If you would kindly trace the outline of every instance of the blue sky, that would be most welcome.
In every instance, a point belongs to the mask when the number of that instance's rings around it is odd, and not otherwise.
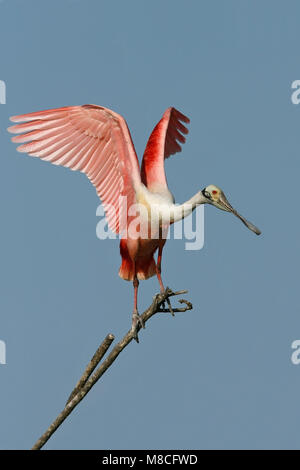
[[[264,232],[257,238],[235,218],[212,207],[205,208],[205,245],[201,251],[185,251],[184,240],[170,240],[166,245],[163,262],[163,282],[174,289],[187,288],[195,309],[183,315],[154,317],[141,334],[139,346],[133,342],[47,444],[46,449],[160,449],[299,448],[299,409],[300,367],[291,363],[291,343],[300,338],[299,300],[299,235],[300,105],[291,104],[291,83],[300,78],[299,47],[299,1],[218,0],[160,1],[4,0],[0,5],[0,79],[6,82],[6,104],[0,104],[1,174],[0,194],[1,200],[0,339],[7,344],[7,365],[0,364],[0,449],[29,448],[57,415],[93,352],[109,331],[119,338],[128,330],[132,306],[132,286],[117,277],[120,261],[118,240],[97,240],[96,233],[98,197],[84,176],[17,153],[6,130],[9,116],[58,106],[91,103],[107,106],[126,117],[140,159],[151,130],[168,106],[174,106],[191,118],[190,133],[182,152],[166,162],[169,186],[179,203],[210,183],[220,186],[234,206]],[[147,307],[159,287],[156,278],[140,284],[140,311]]]

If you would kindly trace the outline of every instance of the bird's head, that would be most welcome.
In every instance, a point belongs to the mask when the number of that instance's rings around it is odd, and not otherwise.
[[[202,190],[202,194],[205,198],[205,202],[210,204],[222,210],[233,213],[237,217],[246,225],[246,227],[258,235],[262,232],[255,226],[239,214],[231,205],[228,201],[223,191],[218,187],[214,185],[210,185]]]

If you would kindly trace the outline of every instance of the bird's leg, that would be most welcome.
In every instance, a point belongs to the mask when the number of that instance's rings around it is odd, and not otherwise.
[[[162,249],[163,248],[159,247],[158,256],[156,266],[156,273],[159,283],[160,287],[160,291],[162,294],[165,290],[165,289],[161,276],[161,265],[162,253]]]
[[[156,274],[159,282],[161,294],[165,292],[165,288],[161,277],[161,267],[162,253],[162,249],[163,249],[160,245],[158,252],[158,256],[156,266]],[[175,317],[169,298],[166,299],[168,306],[169,310],[173,317],[174,315]]]
[[[135,275],[133,280],[134,294],[134,306],[132,316],[132,325],[131,330],[134,334],[134,338],[139,344],[138,333],[138,328],[139,326],[145,329],[145,325],[138,312],[137,305],[137,298],[139,282],[137,277],[135,273]]]

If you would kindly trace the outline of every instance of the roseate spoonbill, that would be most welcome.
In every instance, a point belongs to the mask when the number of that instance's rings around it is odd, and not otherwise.
[[[119,274],[122,279],[133,281],[134,293],[134,305],[132,317],[132,330],[138,342],[137,331],[138,325],[142,326],[137,306],[138,281],[147,279],[156,274],[163,293],[164,287],[161,276],[161,268],[162,254],[168,226],[188,215],[200,204],[210,204],[222,210],[233,213],[251,230],[259,236],[260,231],[237,212],[230,204],[221,189],[213,185],[207,186],[183,204],[177,205],[168,187],[164,167],[164,159],[182,150],[180,144],[184,142],[188,130],[183,123],[189,123],[189,119],[173,107],[168,108],[150,135],[144,154],[140,172],[138,160],[127,124],[122,116],[106,108],[95,105],[84,105],[59,108],[11,117],[11,121],[19,123],[8,128],[11,133],[20,134],[12,138],[13,142],[22,143],[17,150],[50,162],[56,165],[60,165],[84,172],[93,184],[104,206],[108,224],[113,231],[121,234],[120,249],[122,260]],[[151,234],[145,237],[126,235],[122,238],[122,234],[129,225],[130,221],[129,207],[137,203],[146,209],[147,215],[155,206],[158,219],[158,229],[155,235]],[[157,262],[154,261],[154,254],[158,250]]]

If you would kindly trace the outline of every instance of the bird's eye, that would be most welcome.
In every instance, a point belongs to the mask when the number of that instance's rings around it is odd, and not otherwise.
[[[213,190],[212,193],[212,194],[216,195],[214,194],[217,194],[217,191],[215,190]]]

